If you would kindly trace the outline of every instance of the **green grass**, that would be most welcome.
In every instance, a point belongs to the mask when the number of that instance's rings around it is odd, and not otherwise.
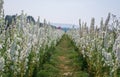
[[[50,56],[50,61],[45,63],[43,66],[43,70],[40,70],[37,75],[39,77],[88,77],[89,75],[86,71],[82,71],[81,68],[82,66],[80,65],[84,64],[82,62],[84,61],[80,61],[78,51],[76,51],[76,48],[74,44],[70,38],[66,35],[63,35],[63,36],[60,41],[55,48],[54,53],[53,51],[51,58]]]

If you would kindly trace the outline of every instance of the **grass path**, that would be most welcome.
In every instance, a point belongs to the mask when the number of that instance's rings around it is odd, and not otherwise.
[[[44,70],[42,70],[41,74],[43,75],[40,77],[88,77],[88,74],[85,72],[80,70],[80,62],[78,58],[79,55],[78,54],[75,50],[73,45],[72,44],[71,40],[69,39],[67,35],[64,35],[58,45],[55,47],[55,52],[54,50],[52,57],[51,55],[50,61],[45,64],[44,65]]]

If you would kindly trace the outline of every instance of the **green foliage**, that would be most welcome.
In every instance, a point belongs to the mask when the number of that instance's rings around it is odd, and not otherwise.
[[[49,77],[49,72],[48,72],[44,70],[40,70],[37,74],[37,76],[35,77]]]
[[[73,74],[73,75],[69,77],[88,77],[89,75],[87,72],[86,68],[84,66],[86,65],[84,61],[83,62],[84,58],[83,59],[82,55],[77,54],[79,53],[78,49],[75,50],[75,48],[77,48],[74,44],[74,43],[67,35],[63,35],[62,39],[60,40],[59,44],[56,44],[58,45],[54,48],[53,53],[50,58],[50,60],[43,64],[43,66],[42,70],[40,70],[38,74],[40,75],[37,77],[43,77],[41,76],[45,77],[43,76],[50,77],[61,77],[62,75],[61,71],[64,72],[62,73],[68,72],[69,75],[69,71],[61,70],[60,64],[62,64],[70,67],[74,69]],[[60,58],[60,56],[64,58],[63,56],[64,56],[66,57],[68,62],[62,61],[58,58]],[[73,71],[71,70],[70,70],[71,72]]]

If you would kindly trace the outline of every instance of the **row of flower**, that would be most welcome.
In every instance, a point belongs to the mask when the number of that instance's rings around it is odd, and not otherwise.
[[[103,17],[100,23],[100,27],[95,26],[95,20],[96,19],[92,18],[90,28],[88,28],[87,24],[83,22],[81,25],[81,19],[79,22],[80,28],[78,29],[72,29],[67,32],[70,38],[74,40],[75,44],[79,50],[80,52],[78,53],[82,54],[82,55],[84,59],[87,63],[87,69],[89,73],[93,77],[116,77],[120,76],[119,72],[120,64],[120,34],[119,36],[120,30],[120,22],[118,18],[114,15],[109,13],[107,18],[105,22],[103,21]]]
[[[0,24],[3,26],[0,29],[1,30],[0,39],[0,77],[29,77],[36,76],[38,71],[39,71],[41,67],[42,69],[42,65],[48,56],[47,53],[52,52],[52,50],[57,43],[60,39],[64,33],[65,32],[59,29],[56,29],[49,24],[46,23],[46,19],[44,22],[43,27],[38,26],[39,22],[39,18],[35,25],[26,22],[26,16],[23,11],[18,19],[17,17],[16,23],[9,26],[10,27],[12,27],[5,30],[4,29],[4,21],[5,21],[3,17],[1,16],[0,20]]]

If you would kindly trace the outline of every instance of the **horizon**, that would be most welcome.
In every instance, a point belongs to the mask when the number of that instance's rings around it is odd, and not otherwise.
[[[102,16],[104,20],[105,20],[109,12],[118,16],[120,16],[120,4],[119,6],[120,1],[118,0],[100,0],[102,1],[96,0],[91,0],[93,1],[87,0],[57,0],[59,1],[53,0],[36,0],[32,1],[28,0],[21,0],[19,1],[15,0],[9,1],[11,0],[4,0],[4,7],[3,7],[5,11],[5,15],[19,14],[21,13],[21,10],[24,10],[24,13],[27,13],[27,15],[30,15],[34,17],[35,19],[36,20],[38,16],[40,16],[40,20],[42,23],[45,18],[48,21],[46,22],[54,23],[71,24],[75,25],[79,25],[79,19],[81,19],[81,21],[87,22],[88,27],[90,24],[91,18],[94,17],[95,19],[95,24],[98,25],[99,25]]]

